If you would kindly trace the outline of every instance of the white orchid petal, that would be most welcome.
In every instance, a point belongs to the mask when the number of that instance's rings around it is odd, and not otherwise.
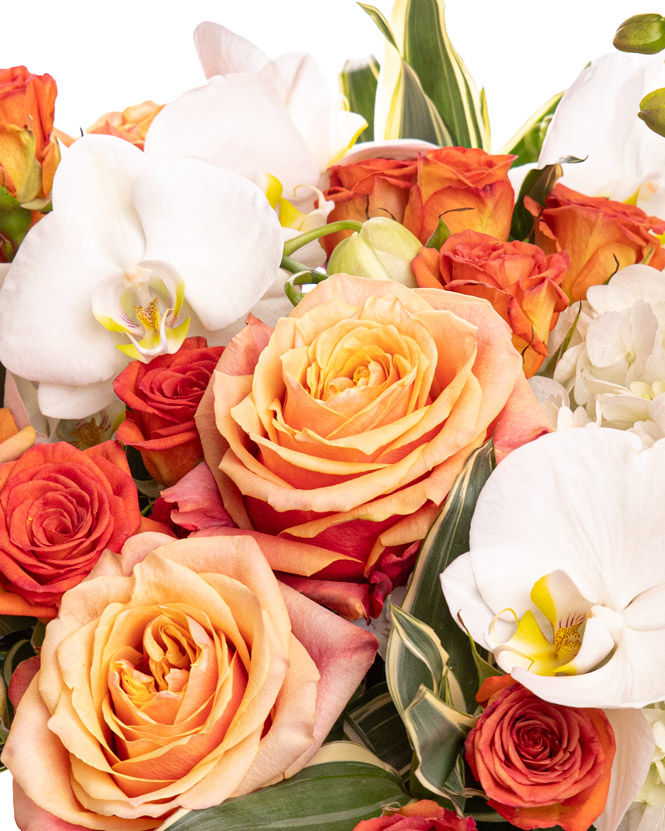
[[[60,214],[54,212],[39,222],[26,237],[3,285],[0,303],[0,360],[11,371],[28,380],[49,379],[52,383],[71,385],[96,383],[111,378],[122,365],[109,333],[95,321],[91,309],[91,292],[98,281],[115,272],[116,267],[97,246],[94,238],[83,233],[76,222],[60,221]]]
[[[37,395],[40,411],[49,417],[73,419],[83,418],[100,411],[117,401],[113,388],[111,379],[96,384],[80,385],[68,385],[43,382],[39,384]],[[117,372],[127,363],[121,353],[117,351],[119,364]]]
[[[196,158],[236,173],[260,184],[264,181],[264,174],[269,173],[281,180],[287,197],[299,184],[317,184],[320,167],[293,123],[276,90],[270,83],[249,75],[232,75],[226,77],[214,76],[205,87],[190,90],[163,108],[153,122],[146,137],[145,152],[154,159]]]
[[[150,165],[136,182],[134,200],[146,235],[146,258],[164,259],[174,265],[184,280],[186,299],[206,329],[219,330],[245,315],[270,287],[275,279],[282,253],[281,231],[277,217],[258,188],[243,178],[194,159],[183,159]]]
[[[638,631],[661,630],[665,629],[665,584],[661,584],[652,587],[636,597],[627,608],[624,613],[624,617],[627,626]]]
[[[53,205],[60,222],[75,223],[78,241],[86,238],[86,243],[94,243],[96,249],[102,251],[106,259],[120,268],[128,262],[136,262],[142,255],[144,240],[141,226],[132,203],[132,192],[136,178],[147,164],[144,154],[130,143],[110,136],[90,135],[76,142],[63,156],[53,183]],[[104,199],[99,198],[100,193],[104,193]]]
[[[597,831],[615,831],[646,778],[654,751],[654,741],[651,729],[641,710],[635,709],[605,710],[614,732],[616,744],[616,751],[611,773],[610,787],[604,811],[594,822]]]
[[[198,25],[194,32],[194,41],[202,66],[207,78],[217,75],[225,75],[235,73],[257,74],[270,60],[261,50],[249,41],[221,25],[213,22],[206,21]]]
[[[568,674],[576,674],[588,672],[598,665],[611,653],[615,645],[613,638],[604,622],[596,617],[591,617],[585,625],[581,648],[577,655],[563,667],[559,671]]]
[[[665,148],[661,138],[635,117],[642,97],[649,91],[665,86],[665,67],[660,55],[647,56],[614,52],[600,58],[585,69],[563,96],[548,130],[539,159],[539,166],[552,163],[565,156],[575,156],[586,160],[582,163],[565,165],[563,183],[577,190],[592,195],[605,195],[621,201],[633,196],[646,181],[659,184],[665,158]],[[653,200],[654,188],[644,187],[644,197]],[[647,213],[657,213],[651,203]]]
[[[342,164],[355,163],[366,159],[373,158],[408,159],[437,148],[438,146],[426,141],[414,139],[394,139],[396,140],[363,142],[357,145],[345,155],[338,163]]]

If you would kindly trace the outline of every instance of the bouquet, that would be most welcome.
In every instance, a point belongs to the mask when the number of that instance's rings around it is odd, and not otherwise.
[[[490,153],[486,105],[446,33],[442,0],[398,0],[390,21],[372,6],[362,6],[387,39],[385,61],[347,62],[340,76],[343,98],[335,101],[310,54],[270,57],[220,24],[201,23],[194,39],[208,82],[164,105],[148,101],[102,116],[77,139],[54,128],[55,80],[20,66],[0,71],[0,355],[4,406],[0,411],[0,725],[3,763],[13,775],[15,817],[21,831],[269,829],[344,831],[470,831],[501,827],[657,831],[665,826],[665,569],[660,522],[665,440],[665,190],[662,186],[665,18],[640,14],[618,27],[614,52],[591,64],[565,93],[546,102],[500,153]]]

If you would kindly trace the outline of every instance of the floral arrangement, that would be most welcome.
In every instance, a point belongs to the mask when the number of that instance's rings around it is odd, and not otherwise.
[[[346,63],[338,102],[309,54],[271,58],[221,25],[202,22],[193,36],[208,82],[163,105],[147,102],[103,115],[76,140],[54,128],[56,81],[20,66],[0,71],[0,353],[4,406],[0,411],[0,724],[3,763],[13,775],[15,819],[21,831],[165,831],[299,828],[305,831],[473,831],[499,827],[658,831],[665,826],[665,570],[660,519],[665,442],[665,202],[661,97],[665,19],[642,14],[621,24],[612,53],[591,64],[567,91],[547,102],[499,153],[491,154],[486,106],[446,33],[442,0],[399,0],[389,22],[372,6],[363,7],[387,37],[385,60]],[[611,122],[606,97],[635,115]]]

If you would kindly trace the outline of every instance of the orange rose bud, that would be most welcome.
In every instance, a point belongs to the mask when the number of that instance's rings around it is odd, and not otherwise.
[[[57,86],[53,78],[47,74],[40,76],[33,75],[23,66],[0,70],[0,183],[23,205],[32,207],[31,202],[47,202],[51,191],[54,173],[60,159],[59,147],[52,133]]]
[[[602,812],[606,802],[615,750],[614,734],[606,716],[601,709],[567,707],[542,700],[508,676],[487,678],[476,698],[487,705],[466,740],[465,753],[467,762],[488,797],[488,804],[513,825],[522,829],[547,828],[558,825],[566,831],[586,831]]]
[[[425,244],[437,227],[441,216],[452,234],[468,229],[483,232],[499,239],[508,239],[514,205],[514,192],[508,177],[508,172],[515,155],[491,155],[482,150],[457,147],[444,147],[420,156],[418,160],[417,180],[409,195],[409,199],[404,212],[403,224]]]
[[[146,134],[154,118],[164,106],[149,100],[140,104],[131,106],[122,111],[114,111],[104,114],[92,125],[85,130],[85,134],[111,135],[128,141],[143,151]],[[70,146],[78,139],[62,133],[57,134],[66,146]]]
[[[618,270],[646,259],[649,265],[661,270],[665,267],[665,253],[656,235],[665,233],[665,221],[655,217],[649,217],[638,207],[602,197],[589,197],[557,183],[547,198],[544,209],[532,200],[525,199],[526,208],[535,216],[535,242],[547,253],[567,250],[570,260],[570,268],[561,286],[572,302],[585,298],[589,286],[604,284]]]
[[[379,217],[390,218],[402,223],[410,189],[416,180],[417,170],[417,159],[404,160],[381,158],[372,158],[354,163],[336,165],[329,169],[330,186],[326,194],[326,199],[334,202],[335,206],[327,219],[330,223],[342,220],[354,220],[362,222],[370,218]],[[321,242],[329,257],[337,244],[350,235],[352,231],[343,231],[322,237]]]
[[[118,440],[139,450],[147,470],[155,480],[168,486],[175,484],[202,459],[203,453],[198,432],[194,423],[194,415],[222,351],[222,347],[207,347],[205,338],[193,337],[185,340],[177,353],[158,356],[148,364],[132,361],[114,382],[114,391],[129,408],[126,419],[119,427],[115,435]]]
[[[423,287],[444,288],[448,290],[487,299],[513,330],[513,346],[522,354],[524,372],[528,378],[537,371],[547,354],[547,341],[549,332],[558,319],[558,313],[567,307],[568,299],[560,287],[568,268],[568,257],[565,252],[547,255],[537,246],[518,241],[505,242],[472,230],[449,236],[439,251],[423,247],[411,265],[419,285]]]

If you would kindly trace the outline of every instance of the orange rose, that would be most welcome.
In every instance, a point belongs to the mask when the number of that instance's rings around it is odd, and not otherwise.
[[[128,141],[143,151],[146,134],[155,116],[160,112],[164,105],[159,105],[149,100],[140,104],[128,107],[121,112],[117,111],[109,112],[103,115],[92,125],[85,130],[85,134],[97,134],[114,136]],[[71,146],[77,139],[59,132],[58,136],[66,146]]]
[[[23,66],[0,70],[0,183],[22,204],[46,200],[50,197],[54,173],[60,159],[60,153],[56,140],[52,135],[54,111],[57,88],[54,79],[48,74],[40,76],[33,75]]]
[[[547,354],[547,341],[549,332],[556,323],[560,311],[567,307],[568,299],[560,287],[568,267],[568,255],[556,253],[548,256],[537,246],[518,241],[505,242],[470,230],[449,236],[439,251],[423,247],[411,265],[419,285],[426,287],[443,287],[450,290],[487,299],[513,330],[513,345],[522,355],[525,375],[529,377],[537,371]]]
[[[113,382],[114,392],[128,407],[126,420],[117,428],[116,439],[139,450],[147,470],[155,480],[168,486],[175,484],[202,459],[203,453],[194,420],[194,415],[223,347],[207,347],[205,338],[187,338],[175,354],[160,355],[146,364],[139,361],[132,361]]]
[[[444,147],[419,156],[416,185],[409,192],[409,199],[404,212],[403,223],[424,245],[436,229],[441,216],[452,234],[468,229],[483,232],[499,239],[507,239],[510,231],[514,202],[514,192],[507,173],[515,155],[491,155],[480,149],[453,147]]]
[[[420,800],[404,807],[389,815],[368,820],[362,821],[355,826],[353,831],[383,831],[388,828],[394,831],[475,831],[476,825],[472,817],[466,818],[460,818],[453,811],[445,809],[432,800]]]
[[[477,696],[478,702],[487,705],[466,740],[466,759],[488,797],[488,804],[513,825],[522,829],[545,828],[559,826],[567,831],[586,831],[602,812],[606,802],[615,750],[614,736],[610,723],[602,710],[591,708],[572,708],[543,701],[508,676],[487,678]]]
[[[0,586],[0,614],[26,614],[54,618],[63,592],[79,583],[89,573],[105,548],[118,552],[126,539],[138,529],[141,521],[136,488],[130,475],[125,455],[115,442],[107,442],[85,451],[80,451],[66,443],[36,445],[23,453],[18,460],[0,464]]]
[[[107,552],[90,578],[64,595],[58,619],[48,625],[41,653],[41,668],[19,703],[2,759],[15,777],[15,813],[21,828],[83,828],[135,831],[153,830],[178,809],[203,809],[274,783],[299,771],[317,750],[374,659],[377,639],[278,582],[264,554],[260,534],[175,540],[159,534],[139,534],[128,541],[120,558]],[[289,542],[267,539],[269,549],[288,557]]]
[[[7,408],[0,408],[0,463],[14,461],[20,457],[25,451],[34,444],[36,434],[34,428],[27,426],[20,430],[17,427],[11,411]]]
[[[394,282],[335,274],[305,296],[288,318],[279,319],[274,331],[254,319],[225,349],[196,418],[208,464],[217,476],[225,508],[238,526],[305,541],[330,554],[327,563],[312,553],[308,577],[283,577],[292,585],[350,618],[379,613],[385,596],[408,577],[418,548],[469,453],[493,434],[500,454],[547,431],[540,409],[529,390],[507,326],[486,301],[436,289],[410,290]]]
[[[411,187],[416,182],[417,172],[417,162],[416,158],[405,160],[382,158],[370,158],[359,162],[336,165],[329,169],[330,185],[325,197],[336,204],[328,217],[328,223],[343,220],[354,220],[362,222],[369,218],[380,217],[391,218],[401,223]],[[322,237],[321,242],[329,257],[339,242],[353,232],[343,231]]]
[[[604,284],[617,270],[642,261],[648,254],[652,254],[649,264],[661,271],[665,266],[665,253],[656,235],[665,233],[665,221],[655,217],[649,217],[638,207],[600,197],[585,196],[558,183],[548,195],[544,209],[528,197],[524,204],[535,217],[535,242],[547,253],[567,251],[570,259],[569,272],[560,286],[572,301],[584,299],[589,286]]]

